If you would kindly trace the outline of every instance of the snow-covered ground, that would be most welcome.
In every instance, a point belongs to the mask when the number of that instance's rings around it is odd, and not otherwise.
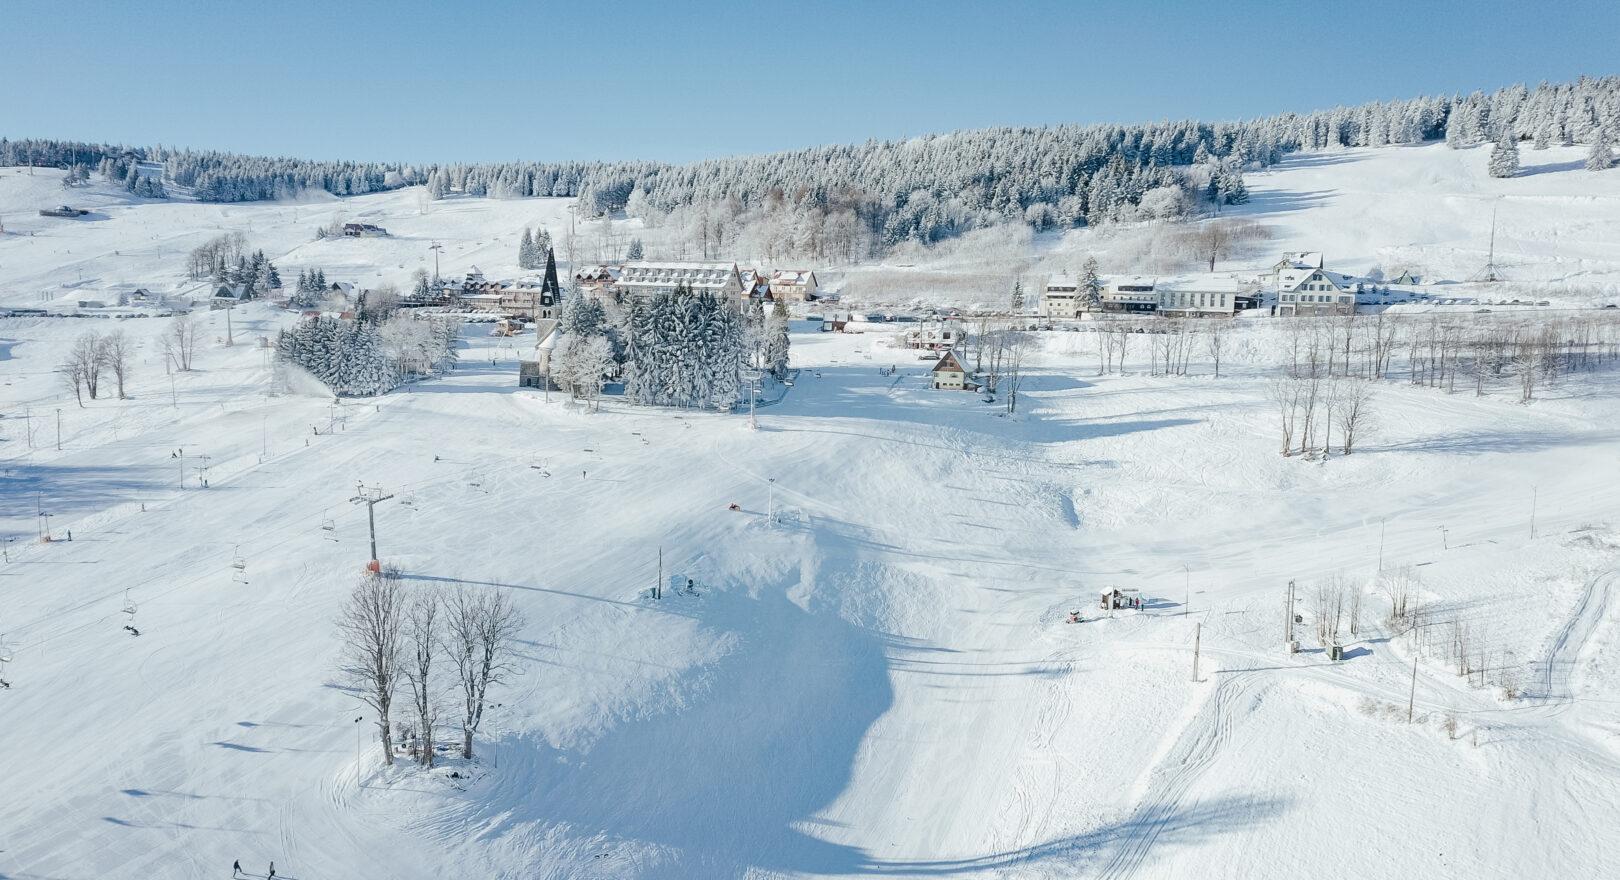
[[[1244,322],[1216,380],[1195,360],[1190,378],[1147,376],[1140,346],[1126,376],[1097,376],[1092,333],[1046,333],[1014,417],[970,394],[927,390],[927,363],[864,338],[793,327],[798,382],[748,430],[746,416],[631,408],[608,399],[595,414],[515,386],[515,347],[470,327],[456,372],[380,398],[339,404],[318,393],[272,396],[267,352],[250,344],[289,318],[253,303],[234,314],[239,345],[224,347],[224,313],[206,313],[196,371],[168,376],[154,339],[168,322],[0,318],[0,538],[0,635],[11,655],[0,696],[0,877],[221,877],[233,859],[289,877],[996,877],[1605,876],[1620,859],[1620,624],[1620,498],[1613,493],[1620,407],[1611,370],[1570,376],[1531,403],[1383,383],[1375,431],[1355,455],[1314,462],[1280,458],[1265,383],[1279,351],[1272,322]],[[175,284],[184,249],[237,227],[292,276],[302,264],[409,273],[432,240],[447,241],[445,275],[475,263],[498,277],[523,225],[567,221],[560,202],[442,202],[421,215],[410,193],[304,205],[126,205],[118,194],[60,196],[51,180],[39,199],[81,205],[110,218],[60,222],[6,212],[0,281],[8,305],[86,278]],[[360,481],[396,495],[376,508],[380,554],[416,588],[472,583],[507,591],[527,615],[516,678],[497,692],[477,764],[381,770],[368,713],[340,683],[334,616],[367,557],[365,512],[348,501]],[[1388,630],[1375,574],[1411,566],[1432,643],[1459,620],[1495,666],[1520,671],[1523,697],[1472,687],[1443,661]],[[1334,664],[1308,636],[1299,655],[1282,651],[1285,588],[1337,576],[1366,592],[1362,634]],[[129,398],[75,405],[51,372],[78,333],[118,326],[139,340]],[[311,242],[308,228],[337,212],[388,226],[398,238]],[[1140,589],[1142,611],[1099,612],[1099,589]],[[1614,224],[1614,210],[1570,197],[1570,223]],[[661,553],[665,580],[699,590],[650,601]],[[0,191],[10,205],[27,173],[2,169]],[[1586,271],[1616,256],[1594,244]]]

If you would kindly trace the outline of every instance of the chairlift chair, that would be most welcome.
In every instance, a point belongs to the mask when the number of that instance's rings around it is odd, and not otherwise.
[[[129,616],[131,624],[138,610],[138,605],[132,601],[129,595],[130,591],[126,589],[125,597],[122,612]]]

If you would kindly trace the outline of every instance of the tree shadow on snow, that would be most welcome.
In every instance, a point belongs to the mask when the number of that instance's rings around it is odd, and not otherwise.
[[[507,818],[489,833],[499,836],[518,822],[566,823],[580,830],[654,844],[671,852],[692,876],[727,876],[743,865],[791,873],[831,874],[856,872],[867,860],[860,850],[816,839],[795,827],[836,798],[847,786],[856,752],[867,729],[893,701],[883,643],[878,638],[830,613],[809,614],[776,590],[753,597],[718,590],[705,596],[705,623],[741,638],[738,649],[704,671],[705,691],[678,711],[621,723],[585,748],[559,751],[535,740],[522,745],[532,753],[533,771],[502,780],[500,792],[483,792],[468,808]]]

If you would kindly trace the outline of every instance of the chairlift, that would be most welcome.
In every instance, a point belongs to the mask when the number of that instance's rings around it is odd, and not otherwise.
[[[122,612],[129,616],[130,621],[132,624],[139,607],[130,597],[130,590],[126,588]]]
[[[246,566],[245,558],[241,556],[239,550],[233,553],[233,558],[232,567],[239,571],[244,571]]]

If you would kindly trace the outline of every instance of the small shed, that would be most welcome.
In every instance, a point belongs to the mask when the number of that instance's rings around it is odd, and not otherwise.
[[[1101,600],[1100,607],[1104,610],[1113,610],[1123,607],[1125,597],[1123,591],[1117,588],[1106,588],[1101,591]]]

